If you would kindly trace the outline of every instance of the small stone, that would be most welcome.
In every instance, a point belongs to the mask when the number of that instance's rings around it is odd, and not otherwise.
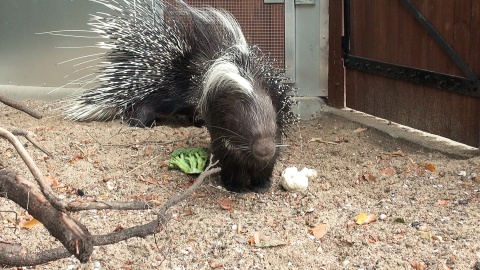
[[[474,265],[473,270],[480,270],[480,261],[477,261]]]
[[[466,171],[462,171],[464,170],[461,171],[457,174],[462,177],[465,177],[467,175]]]
[[[461,199],[463,200],[459,200],[458,203],[458,204],[463,205],[467,205],[469,203],[468,199]]]
[[[385,220],[387,217],[387,215],[385,214],[380,214],[379,219],[381,220]]]
[[[413,221],[410,225],[412,227],[417,228],[421,225],[419,221],[417,220]]]

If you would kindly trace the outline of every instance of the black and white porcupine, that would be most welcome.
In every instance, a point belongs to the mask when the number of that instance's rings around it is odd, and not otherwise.
[[[99,73],[95,75],[97,86],[82,93],[68,111],[68,118],[77,121],[106,120],[121,116],[134,126],[150,126],[158,114],[180,114],[203,120],[211,136],[211,150],[220,163],[222,183],[228,190],[241,191],[250,189],[261,193],[270,187],[273,168],[278,155],[281,136],[287,126],[297,119],[290,107],[293,103],[288,94],[293,89],[282,82],[284,78],[282,71],[274,67],[258,49],[248,45],[240,27],[232,15],[224,11],[208,7],[194,8],[181,1],[121,0],[91,0],[112,9],[111,14],[98,13],[90,17],[91,30],[109,40],[98,43],[98,47],[108,49],[99,65]]]

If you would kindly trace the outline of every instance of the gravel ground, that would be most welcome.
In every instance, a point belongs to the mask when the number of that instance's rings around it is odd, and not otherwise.
[[[378,131],[330,114],[322,114],[314,120],[301,122],[284,141],[286,145],[274,171],[272,190],[264,194],[246,193],[238,194],[225,191],[216,177],[208,178],[193,196],[170,209],[174,217],[160,233],[140,239],[136,238],[112,245],[96,247],[89,263],[81,264],[73,257],[33,267],[37,269],[472,269],[480,259],[480,157],[453,159],[443,154],[402,140],[394,139]],[[138,129],[125,126],[118,121],[79,123],[65,121],[52,109],[55,105],[34,101],[29,105],[44,112],[46,116],[39,121],[0,103],[0,126],[7,129],[20,128],[31,133],[36,140],[53,154],[55,158],[48,158],[25,139],[21,140],[44,174],[59,183],[53,189],[67,201],[117,201],[150,200],[158,207],[169,198],[189,187],[195,179],[166,167],[170,152],[179,147],[209,147],[209,136],[205,128],[185,127],[181,121],[161,122],[152,129]],[[24,210],[5,198],[0,198],[0,242],[17,243],[34,253],[61,245],[40,225],[27,229],[17,223],[29,217]],[[134,211],[92,210],[71,214],[89,228],[92,234],[110,233],[116,229],[139,225],[155,219],[154,211]],[[301,193],[287,192],[279,186],[281,171],[290,166],[317,170],[318,176],[310,180],[308,191]],[[33,180],[19,156],[6,140],[0,140],[0,160],[5,167]],[[376,221],[358,226],[356,217],[363,213],[375,214]],[[83,190],[84,196],[78,195],[77,189]]]

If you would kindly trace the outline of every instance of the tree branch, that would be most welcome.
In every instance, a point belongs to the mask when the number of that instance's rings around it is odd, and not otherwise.
[[[25,149],[21,143],[14,135],[4,128],[0,127],[0,135],[8,140],[15,148],[31,172],[38,183],[40,187],[42,192],[51,204],[59,211],[66,212],[67,205],[63,202],[57,198],[47,181],[45,180],[41,171],[36,165],[31,157]]]
[[[97,246],[113,244],[134,237],[144,237],[162,231],[172,216],[166,213],[168,209],[175,205],[189,196],[202,184],[205,178],[220,171],[220,168],[213,168],[217,163],[211,163],[206,169],[189,188],[182,193],[170,199],[162,206],[157,214],[157,219],[145,224],[124,229],[110,234],[102,235],[90,235],[87,228],[82,224],[71,218],[68,215],[57,210],[49,203],[32,183],[18,178],[15,173],[4,170],[0,172],[0,196],[11,199],[29,212],[34,217],[41,222],[53,236],[62,242],[67,250],[63,248],[57,248],[44,251],[37,253],[30,253],[17,245],[6,243],[0,243],[0,265],[7,266],[27,266],[36,265],[59,259],[69,257],[72,253],[82,262],[87,262],[93,250],[93,246]],[[115,203],[108,202],[102,203],[105,206],[113,206]]]
[[[5,95],[0,94],[0,102],[4,103],[6,105],[24,112],[37,119],[41,119],[43,117],[42,114],[28,107],[22,103],[11,99],[6,97]]]

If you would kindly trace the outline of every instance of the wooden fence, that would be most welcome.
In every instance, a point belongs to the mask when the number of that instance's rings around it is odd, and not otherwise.
[[[399,123],[449,138],[476,147],[480,147],[480,93],[478,75],[480,71],[480,0],[357,0],[345,1],[330,0],[330,51],[329,74],[329,101],[332,106],[339,107],[345,106]],[[435,32],[446,42],[442,43],[435,39]],[[435,31],[428,31],[428,23]]]

